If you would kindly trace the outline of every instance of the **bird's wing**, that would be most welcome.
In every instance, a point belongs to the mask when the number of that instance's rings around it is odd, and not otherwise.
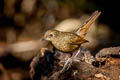
[[[79,45],[83,43],[89,42],[89,41],[83,38],[78,37],[80,38],[76,37],[74,37],[74,39],[73,37],[70,43],[70,44],[75,45]]]
[[[87,32],[89,28],[98,17],[100,16],[101,12],[97,11],[95,11],[89,19],[76,31],[76,34],[82,37],[83,39],[87,33]]]

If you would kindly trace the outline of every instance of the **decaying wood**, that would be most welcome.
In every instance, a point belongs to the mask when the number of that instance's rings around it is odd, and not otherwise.
[[[112,48],[107,48],[100,50],[101,51],[97,53],[95,59],[88,50],[84,49],[83,48],[81,54],[83,54],[82,60],[77,61],[73,61],[71,67],[67,70],[62,73],[61,72],[63,65],[61,65],[61,63],[62,61],[64,65],[65,64],[66,58],[69,57],[69,54],[62,53],[58,51],[52,52],[51,52],[47,49],[45,49],[43,48],[38,55],[38,56],[35,57],[31,63],[31,71],[30,69],[31,78],[34,80],[119,80],[120,78],[120,58],[115,56],[119,56],[120,47],[110,47]],[[45,60],[48,59],[53,61],[53,62],[49,64],[48,63],[50,62]],[[41,56],[40,57],[41,53],[46,55]],[[48,57],[48,54],[50,54],[52,55]],[[81,55],[76,56],[79,58],[80,56]],[[98,57],[98,55],[102,55]],[[46,68],[46,64],[48,64],[47,66]],[[51,68],[50,66],[51,64]],[[113,56],[110,56],[111,55]]]

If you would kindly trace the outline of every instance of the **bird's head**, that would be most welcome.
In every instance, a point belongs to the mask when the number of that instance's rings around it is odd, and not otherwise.
[[[57,33],[60,31],[54,30],[49,30],[45,33],[44,38],[44,40],[52,41],[57,37]]]

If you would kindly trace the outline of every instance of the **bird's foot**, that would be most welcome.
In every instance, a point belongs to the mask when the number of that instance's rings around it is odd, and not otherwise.
[[[61,73],[64,72],[64,71],[69,69],[70,68],[73,61],[72,58],[68,58],[63,67],[61,71]]]
[[[77,58],[77,56],[81,53],[81,49],[80,47],[76,54],[71,56],[71,58],[68,58],[64,65],[62,70],[60,71],[63,72],[64,72],[64,71],[69,69],[71,66],[73,61],[79,61]]]

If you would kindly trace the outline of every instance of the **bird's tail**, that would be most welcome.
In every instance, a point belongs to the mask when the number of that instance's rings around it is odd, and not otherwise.
[[[95,11],[90,18],[86,21],[85,22],[76,32],[76,34],[77,34],[83,38],[84,38],[87,33],[87,32],[89,28],[98,17],[100,16],[101,12],[97,11]]]

